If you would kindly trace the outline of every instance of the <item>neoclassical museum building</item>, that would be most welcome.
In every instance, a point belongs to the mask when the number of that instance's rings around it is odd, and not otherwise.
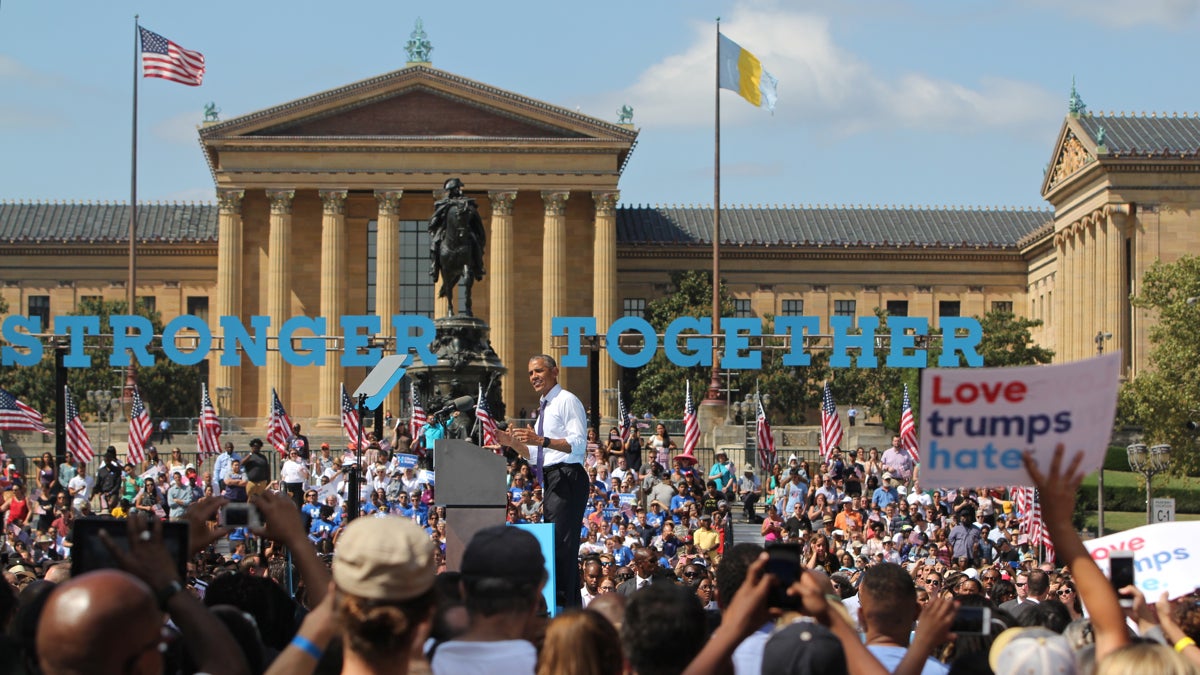
[[[290,316],[445,314],[430,282],[427,223],[447,177],[460,176],[487,230],[486,277],[473,287],[474,314],[490,323],[492,346],[509,369],[502,385],[510,412],[537,400],[523,374],[528,355],[562,350],[550,332],[552,316],[594,316],[602,331],[619,316],[642,313],[647,302],[668,293],[671,271],[711,268],[711,208],[632,207],[620,204],[621,172],[636,156],[637,129],[531,99],[418,62],[393,72],[223,121],[205,123],[198,136],[214,182],[214,204],[139,204],[136,295],[168,320],[185,313],[206,319],[220,347],[218,316],[270,316],[272,334]],[[1095,354],[1097,334],[1112,334],[1104,349],[1122,349],[1126,377],[1146,365],[1148,317],[1128,302],[1149,265],[1200,251],[1200,118],[1184,115],[1094,115],[1073,103],[1063,120],[1041,188],[1047,209],[875,208],[728,208],[721,211],[721,272],[741,316],[805,314],[819,317],[869,315],[878,307],[898,316],[976,316],[998,307],[1045,322],[1034,337],[1065,362]],[[125,299],[128,261],[128,204],[0,202],[0,290],[12,313],[50,317],[70,312],[83,298]],[[323,366],[292,367],[271,349],[265,366],[220,367],[215,357],[207,360],[209,387],[226,391],[222,415],[266,417],[272,387],[293,416],[338,424],[341,382],[360,382],[366,368],[344,368],[334,348]],[[581,393],[591,389],[589,368],[565,368],[565,385]],[[598,391],[612,390],[620,374],[609,358],[601,358]],[[390,321],[383,320],[378,344],[394,345]],[[604,416],[615,415],[615,402],[607,395],[599,402]],[[338,346],[338,322],[330,320],[329,345]]]

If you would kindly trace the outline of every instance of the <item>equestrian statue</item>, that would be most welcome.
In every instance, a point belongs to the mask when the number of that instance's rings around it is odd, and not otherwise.
[[[486,237],[484,229],[475,201],[463,196],[463,183],[458,177],[447,179],[444,185],[446,195],[436,202],[434,212],[428,224],[430,239],[431,279],[436,283],[440,275],[442,282],[438,295],[449,300],[450,314],[453,315],[455,290],[460,280],[465,279],[466,287],[462,313],[468,316],[472,315],[471,289],[475,281],[483,279],[484,274],[483,255]]]

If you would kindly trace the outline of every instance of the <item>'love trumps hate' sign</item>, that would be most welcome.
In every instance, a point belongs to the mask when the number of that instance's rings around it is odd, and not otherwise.
[[[1024,450],[1032,450],[1041,465],[1047,466],[1057,444],[1062,443],[1071,454],[1081,450],[1086,454],[1080,469],[1086,473],[1100,468],[1109,440],[1115,414],[1121,352],[1114,352],[1095,358],[1060,365],[961,370],[928,370],[923,373],[921,389],[921,487],[955,487],[965,485],[1026,485],[1030,482],[1021,462]]]
[[[328,318],[299,316],[287,319],[273,336],[271,317],[255,315],[246,323],[238,316],[220,316],[218,322],[224,345],[219,362],[220,366],[241,366],[244,358],[257,367],[265,365],[269,342],[277,348],[285,362],[294,366],[325,365],[327,351],[337,347],[343,367],[374,367],[384,352],[370,340],[382,331],[380,315],[348,315],[337,318],[341,336],[330,338]],[[645,365],[661,347],[671,363],[684,367],[713,365],[712,320],[705,317],[679,317],[670,323],[661,339],[647,320],[633,316],[616,319],[605,332],[608,356],[620,367],[635,368]],[[110,315],[111,349],[107,366],[127,367],[132,357],[141,366],[153,365],[152,344],[159,345],[165,358],[182,365],[196,365],[209,356],[215,337],[206,320],[186,314],[170,320],[157,337],[149,320],[138,315]],[[879,318],[835,316],[828,321],[832,368],[877,366],[875,351]],[[0,365],[30,366],[41,361],[46,351],[40,316],[11,315],[0,324]],[[750,340],[764,335],[758,318],[724,317],[720,320],[722,349],[719,366],[728,369],[761,369],[761,353]],[[981,366],[984,360],[976,351],[983,334],[978,320],[968,317],[940,317],[942,351],[937,364],[942,367]],[[918,337],[929,335],[928,319],[922,317],[892,317],[887,321],[890,350],[885,359],[887,367],[924,368],[929,364],[926,350],[916,345]],[[65,367],[91,367],[93,358],[83,349],[89,337],[100,336],[101,322],[97,315],[54,316],[52,337],[65,341]],[[428,349],[436,334],[435,321],[425,316],[396,314],[388,318],[397,338],[394,354],[414,353],[426,364],[437,364],[437,357]],[[599,334],[595,317],[555,317],[552,321],[552,334],[566,336],[566,352],[559,361],[563,367],[586,367],[589,350],[583,349],[583,338]],[[781,316],[774,319],[775,334],[790,338],[790,347],[783,357],[783,366],[808,366],[811,361],[802,337],[820,334],[819,316]],[[617,346],[622,334],[641,334],[643,346],[629,353]],[[178,338],[185,338],[191,349],[179,348]]]

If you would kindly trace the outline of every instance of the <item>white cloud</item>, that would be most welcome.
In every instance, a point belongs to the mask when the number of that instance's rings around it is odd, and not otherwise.
[[[1019,130],[1058,114],[1062,97],[1033,84],[995,76],[970,83],[956,82],[918,71],[889,76],[835,41],[829,17],[809,11],[795,11],[765,2],[753,2],[737,7],[727,22],[722,22],[721,31],[757,56],[779,82],[779,98],[771,124],[800,123],[815,133],[845,136],[884,130],[911,129],[934,130],[944,133],[976,133],[982,130]],[[584,109],[610,109],[626,102],[633,106],[638,127],[681,128],[713,124],[713,27],[696,25],[691,46],[648,67],[628,89],[606,95]],[[721,93],[722,125],[733,127],[767,123],[768,113],[739,100],[731,91]]]
[[[188,110],[174,115],[160,121],[152,127],[151,132],[158,139],[173,143],[195,145],[198,138],[198,127],[203,119],[203,115],[192,110]]]
[[[1200,0],[1024,0],[1024,4],[1041,9],[1055,9],[1098,24],[1115,28],[1125,28],[1142,25],[1158,25],[1173,29],[1194,28],[1194,21],[1200,13]]]

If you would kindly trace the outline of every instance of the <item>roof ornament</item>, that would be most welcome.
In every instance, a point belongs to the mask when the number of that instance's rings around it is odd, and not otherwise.
[[[1073,75],[1071,90],[1068,103],[1068,110],[1070,114],[1077,116],[1086,112],[1087,108],[1082,99],[1077,92],[1075,79]]]
[[[633,107],[625,103],[617,112],[618,116],[618,124],[624,124],[622,125],[632,124],[633,114]]]
[[[430,53],[433,49],[432,45],[423,29],[423,21],[419,16],[415,23],[415,27],[404,47],[409,57],[407,65],[430,65]]]
[[[1106,139],[1106,132],[1103,126],[1098,127],[1095,140],[1099,147],[1104,147]]]
[[[204,106],[204,116],[203,121],[207,123],[210,122],[218,122],[221,109],[216,106],[215,102],[210,102]]]

